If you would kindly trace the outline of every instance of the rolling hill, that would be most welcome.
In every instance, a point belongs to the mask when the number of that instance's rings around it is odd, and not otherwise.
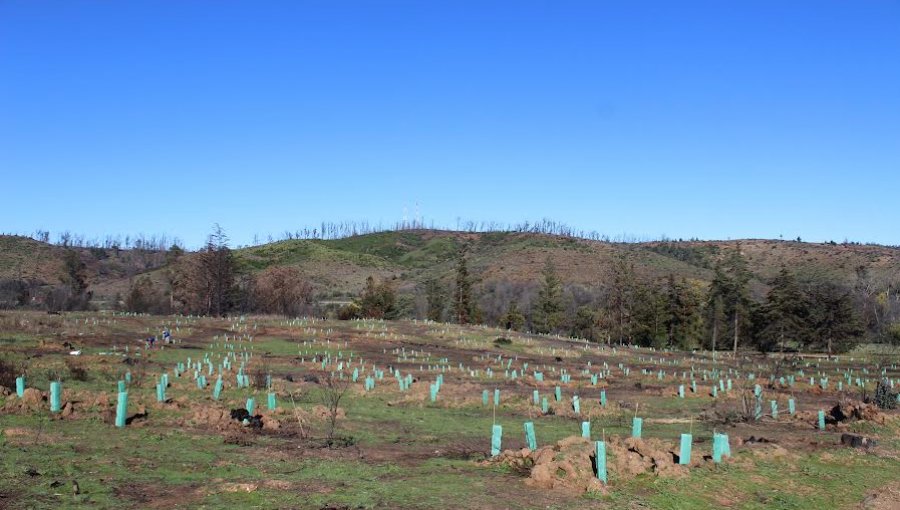
[[[856,279],[857,268],[864,267],[876,279],[896,279],[900,274],[900,248],[873,245],[841,244],[752,239],[721,241],[665,241],[641,243],[612,243],[541,234],[514,232],[473,233],[424,229],[375,233],[331,240],[287,240],[235,250],[241,271],[253,273],[274,265],[295,266],[313,282],[322,299],[350,296],[359,292],[368,276],[393,280],[401,292],[410,291],[427,280],[435,279],[449,282],[453,278],[458,252],[466,246],[470,271],[481,284],[501,282],[526,285],[537,281],[548,257],[553,261],[564,284],[574,284],[589,288],[602,286],[614,261],[622,256],[633,265],[637,276],[644,279],[663,278],[671,274],[702,284],[710,281],[715,260],[728,250],[740,248],[754,277],[753,288],[758,295],[765,291],[766,283],[783,266],[789,267],[802,279],[825,279],[849,285]],[[165,253],[137,250],[78,248],[95,298],[102,303],[118,292],[126,292],[134,275],[147,274],[160,283],[168,263]],[[52,284],[58,282],[63,273],[63,256],[65,248],[17,236],[0,236],[0,278],[29,278]]]

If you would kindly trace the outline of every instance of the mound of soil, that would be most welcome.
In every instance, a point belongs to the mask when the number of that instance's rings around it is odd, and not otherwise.
[[[532,451],[526,448],[521,450],[507,450],[485,463],[507,465],[515,471],[529,475],[526,484],[547,489],[560,489],[576,492],[606,492],[606,486],[596,478],[595,445],[593,441],[573,435],[560,441],[554,445],[542,447]],[[610,438],[606,441],[607,453],[607,470],[609,479],[619,481],[627,480],[648,472],[665,478],[681,478],[688,475],[688,467],[676,464],[677,456],[664,443],[655,439],[646,440],[635,438]]]
[[[830,421],[834,423],[840,423],[850,421],[869,421],[874,423],[883,424],[886,422],[886,417],[876,405],[871,403],[855,402],[841,402],[833,407],[829,413]]]

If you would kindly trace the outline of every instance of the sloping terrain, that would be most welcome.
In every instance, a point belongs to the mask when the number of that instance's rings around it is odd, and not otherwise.
[[[864,267],[874,279],[900,275],[900,248],[872,245],[838,244],[751,239],[728,241],[672,241],[641,243],[611,243],[540,234],[509,232],[474,233],[430,230],[408,230],[361,235],[335,240],[288,240],[235,250],[240,268],[251,273],[272,266],[295,266],[313,282],[323,296],[344,296],[358,293],[368,276],[396,281],[400,290],[407,291],[431,279],[448,281],[453,278],[459,252],[465,246],[471,274],[481,283],[496,282],[527,284],[537,281],[548,257],[553,261],[564,283],[593,287],[607,282],[613,262],[623,257],[632,265],[637,276],[644,279],[664,278],[670,274],[703,283],[710,281],[715,261],[729,250],[740,248],[754,276],[753,288],[759,293],[783,265],[791,268],[802,279],[822,278],[845,284],[854,282],[859,267]],[[87,266],[88,279],[98,297],[127,290],[130,278],[138,274],[156,272],[156,281],[164,281],[158,272],[166,268],[167,261],[164,253],[137,250],[77,249]],[[54,284],[62,276],[64,248],[22,237],[4,236],[0,238],[0,278],[28,277]]]

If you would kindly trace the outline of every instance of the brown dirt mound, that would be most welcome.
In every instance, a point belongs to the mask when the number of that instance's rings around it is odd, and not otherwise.
[[[486,463],[507,465],[516,471],[530,474],[525,484],[546,489],[562,489],[577,492],[606,492],[606,486],[596,478],[594,461],[595,443],[578,435],[563,439],[554,445],[542,447],[532,451],[526,448],[521,450],[507,450]],[[627,480],[644,473],[650,473],[667,478],[681,478],[688,475],[688,467],[676,464],[676,455],[661,441],[654,439],[646,440],[633,438],[621,439],[613,437],[607,439],[607,468],[609,479],[619,481]]]
[[[829,415],[830,419],[838,423],[849,421],[867,421],[880,424],[885,424],[886,417],[875,404],[868,404],[861,402],[848,402],[844,401],[836,405],[830,410]]]
[[[860,508],[868,510],[894,510],[900,507],[900,481],[876,490],[869,494],[864,500],[860,506]]]

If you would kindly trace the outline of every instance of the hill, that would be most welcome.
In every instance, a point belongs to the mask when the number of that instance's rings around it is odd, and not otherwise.
[[[664,278],[671,274],[705,286],[711,280],[715,261],[729,250],[740,248],[749,265],[754,293],[761,296],[769,281],[783,266],[791,268],[801,280],[825,279],[848,286],[854,282],[861,267],[876,281],[895,280],[900,273],[900,248],[872,245],[817,243],[756,239],[720,241],[665,241],[641,243],[615,243],[522,232],[459,232],[420,229],[377,233],[330,240],[287,240],[234,250],[239,267],[250,274],[272,266],[294,266],[314,284],[321,299],[357,295],[368,276],[394,281],[401,292],[410,292],[430,280],[449,282],[453,277],[459,251],[466,247],[470,271],[482,286],[510,285],[527,286],[536,283],[548,257],[555,264],[563,284],[600,289],[608,279],[613,262],[623,258],[633,265],[636,277],[646,280]],[[160,283],[169,263],[165,252],[131,249],[75,248],[84,264],[90,289],[101,303],[127,290],[134,275],[147,274]],[[0,278],[28,278],[47,284],[57,284],[64,275],[63,258],[66,248],[16,236],[0,236]]]

